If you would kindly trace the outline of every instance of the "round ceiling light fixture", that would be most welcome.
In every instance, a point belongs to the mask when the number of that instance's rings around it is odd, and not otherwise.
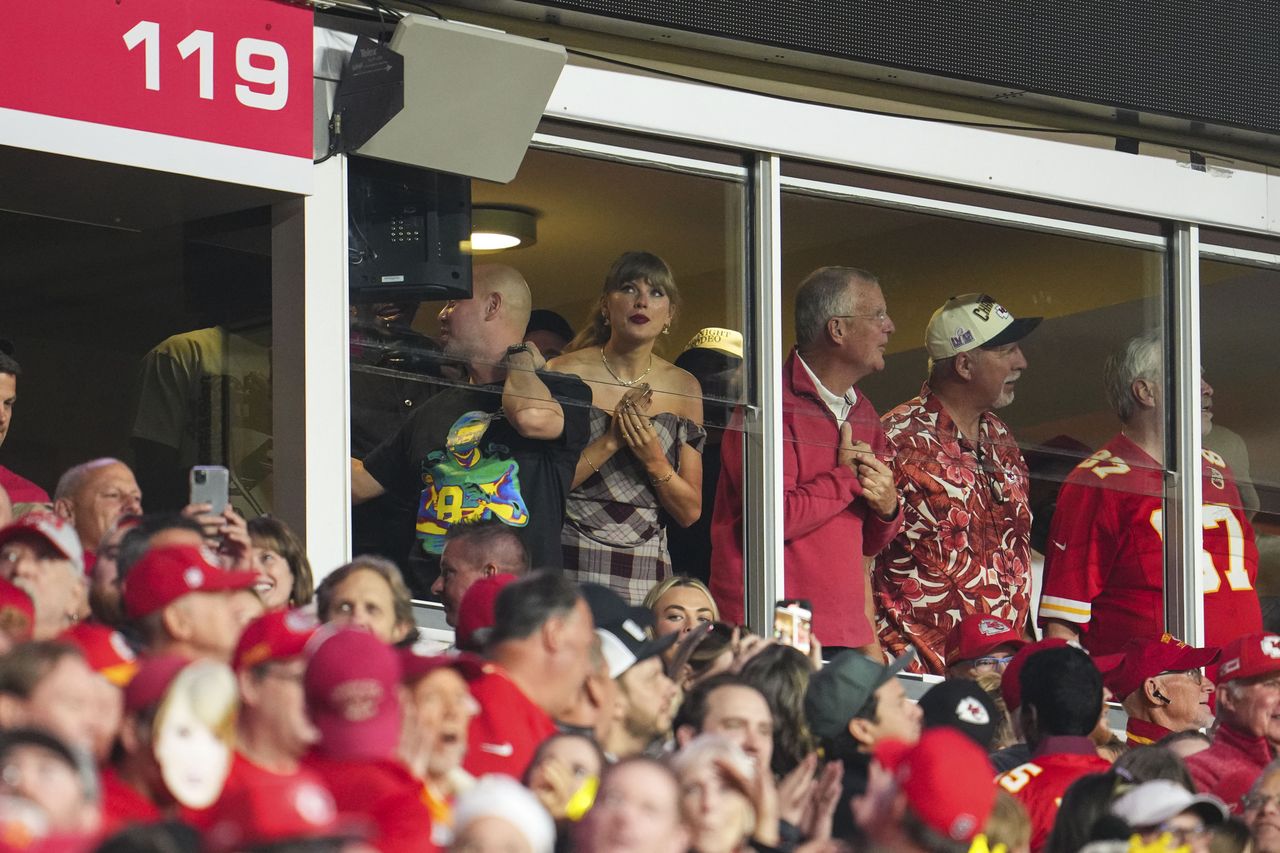
[[[530,246],[536,243],[536,217],[534,212],[523,208],[477,206],[472,208],[472,222],[470,248],[472,252],[491,252]]]

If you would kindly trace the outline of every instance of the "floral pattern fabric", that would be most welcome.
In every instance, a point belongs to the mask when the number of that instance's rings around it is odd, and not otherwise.
[[[1022,455],[1006,425],[991,412],[981,415],[978,442],[965,439],[926,383],[919,396],[887,413],[882,419],[892,455],[890,463],[903,504],[902,532],[877,556],[873,577],[879,638],[887,654],[895,657],[914,645],[919,655],[913,670],[945,674],[944,648],[947,635],[959,620],[974,612],[996,615],[1011,622],[1019,632],[1025,632],[1030,606],[1030,541],[1031,515],[1028,503],[1028,470]]]

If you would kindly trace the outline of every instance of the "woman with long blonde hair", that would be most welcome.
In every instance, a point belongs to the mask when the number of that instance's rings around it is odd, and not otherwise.
[[[673,324],[681,300],[670,269],[662,259],[648,252],[627,252],[612,265],[590,323],[550,365],[550,369],[579,376],[591,387],[593,398],[590,422],[591,441],[579,458],[567,504],[562,539],[565,551],[565,568],[576,581],[605,584],[634,604],[656,583],[672,573],[660,509],[682,527],[695,522],[701,514],[702,447],[705,441],[701,389],[695,377],[654,353],[655,345]]]

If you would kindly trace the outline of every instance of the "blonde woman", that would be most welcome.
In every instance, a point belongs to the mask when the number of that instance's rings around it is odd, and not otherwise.
[[[627,252],[612,265],[589,326],[549,365],[551,370],[580,376],[594,394],[590,422],[590,442],[579,458],[567,504],[562,538],[566,570],[577,582],[593,582],[608,586],[634,604],[640,601],[653,584],[671,575],[670,559],[659,513],[663,509],[681,527],[695,522],[701,514],[702,449],[706,438],[700,386],[692,375],[655,354],[655,345],[670,329],[679,306],[679,294],[670,270],[662,259],[648,252]]]

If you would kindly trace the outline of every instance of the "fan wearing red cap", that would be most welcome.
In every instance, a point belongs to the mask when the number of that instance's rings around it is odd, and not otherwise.
[[[1200,792],[1214,794],[1238,812],[1241,798],[1275,755],[1275,745],[1280,742],[1280,634],[1256,633],[1239,637],[1223,647],[1219,665],[1216,698],[1217,729],[1210,747],[1186,759],[1187,767]]]
[[[965,617],[958,622],[948,635],[945,648],[948,678],[971,678],[980,672],[1003,672],[1015,653],[1027,644],[1027,640],[1007,620],[990,614],[974,613]]]
[[[431,815],[434,842],[443,849],[452,842],[453,804],[461,790],[470,786],[474,780],[462,767],[470,722],[480,708],[470,692],[468,681],[482,675],[484,663],[480,658],[467,654],[431,654],[420,648],[399,649],[403,683],[408,690],[405,707],[406,721],[400,752],[411,772],[424,783],[425,800]]]
[[[226,663],[230,661],[241,631],[232,597],[234,591],[252,589],[257,579],[253,573],[227,571],[209,561],[202,549],[188,546],[152,548],[129,571],[124,583],[123,600],[126,614],[137,626],[151,655],[176,655],[189,658],[206,657]]]
[[[868,794],[854,809],[860,826],[873,844],[885,850],[922,851],[950,849],[973,841],[987,823],[995,804],[996,788],[990,783],[995,773],[985,753],[971,738],[953,728],[941,727],[926,731],[915,746],[892,740],[880,743],[873,752],[877,767],[872,770]]]
[[[1052,830],[1062,796],[1071,783],[1081,776],[1110,769],[1110,762],[1098,754],[1094,743],[1089,736],[1096,726],[1102,711],[1103,689],[1101,674],[1084,651],[1064,645],[1039,649],[1024,656],[1021,651],[1004,675],[1004,679],[1017,678],[1019,689],[1010,707],[1018,707],[1018,719],[1031,752],[1031,760],[997,776],[997,783],[1016,798],[1027,811],[1032,823],[1031,850],[1042,850]]]
[[[71,523],[46,512],[32,512],[0,530],[0,577],[12,583],[29,595],[34,605],[33,639],[43,640],[53,639],[88,614],[88,596],[80,541]]]
[[[397,757],[402,731],[401,668],[398,656],[390,646],[363,628],[333,625],[323,627],[309,643],[303,684],[308,714],[320,736],[303,763],[319,775],[333,795],[340,814],[365,817],[375,825],[370,844],[389,853],[434,849],[430,816],[423,798],[423,785]]]
[[[495,605],[495,624],[487,644],[491,665],[470,687],[482,710],[471,722],[465,767],[471,774],[502,773],[520,779],[530,762],[539,743],[556,730],[553,720],[573,707],[590,668],[590,651],[596,639],[591,612],[576,585],[558,572],[535,572],[509,584],[498,596]]]
[[[249,624],[240,638],[232,659],[240,696],[240,712],[236,721],[236,746],[231,769],[219,801],[208,811],[187,817],[195,825],[206,828],[226,809],[226,801],[258,801],[253,789],[281,789],[288,782],[307,783],[323,789],[324,783],[316,774],[302,767],[302,759],[320,735],[307,716],[302,684],[306,663],[303,650],[319,628],[316,618],[307,612],[287,610],[265,614]]]
[[[1130,641],[1120,655],[1094,659],[1104,674],[1104,683],[1121,702],[1127,715],[1127,741],[1130,746],[1149,745],[1172,733],[1204,729],[1213,723],[1213,713],[1208,702],[1216,686],[1201,670],[1219,658],[1220,650],[1216,648],[1194,648],[1166,633],[1157,639],[1137,638]]]

